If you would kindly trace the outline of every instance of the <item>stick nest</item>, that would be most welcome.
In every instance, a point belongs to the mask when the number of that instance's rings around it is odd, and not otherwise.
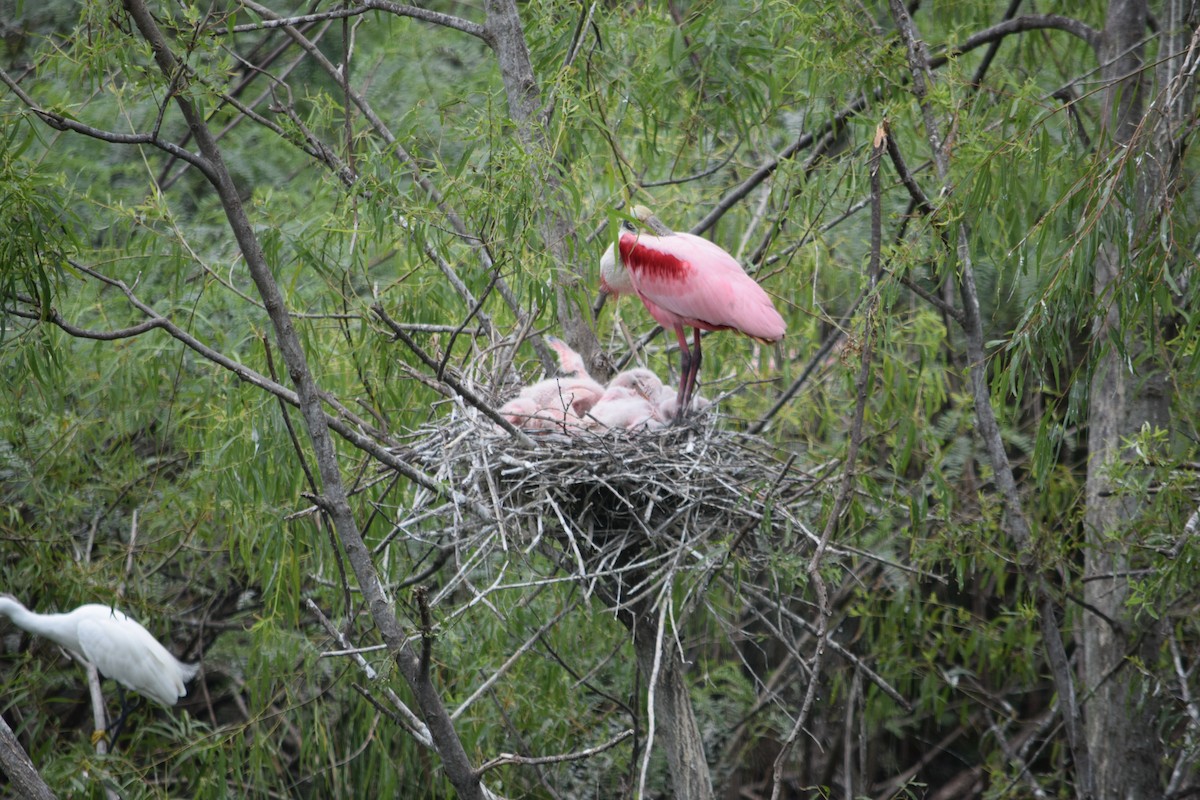
[[[437,530],[441,545],[470,546],[477,562],[480,547],[529,552],[536,548],[556,559],[560,567],[593,588],[601,581],[614,600],[651,589],[665,573],[719,567],[735,550],[739,558],[761,561],[784,548],[794,553],[815,536],[806,525],[808,504],[816,497],[810,475],[760,438],[723,429],[721,417],[709,411],[682,424],[658,431],[528,432],[536,446],[523,446],[472,410],[462,410],[419,432],[408,456],[462,494],[452,503],[429,492],[418,498],[398,522],[399,529],[420,538],[416,530]],[[481,521],[481,508],[491,521]]]

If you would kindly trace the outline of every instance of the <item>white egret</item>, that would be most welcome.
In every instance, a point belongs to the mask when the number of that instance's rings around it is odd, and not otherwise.
[[[30,633],[51,639],[80,660],[94,665],[103,675],[116,681],[121,685],[166,706],[173,706],[186,692],[185,683],[195,676],[199,665],[181,662],[170,653],[140,624],[115,608],[98,604],[87,604],[65,613],[42,614],[31,611],[12,597],[0,596],[0,615],[6,615],[19,627]]]

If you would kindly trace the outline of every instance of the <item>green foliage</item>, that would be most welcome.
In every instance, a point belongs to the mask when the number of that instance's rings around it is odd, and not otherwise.
[[[533,126],[544,147],[521,141],[492,48],[465,33],[381,11],[304,28],[317,50],[335,65],[351,50],[350,82],[383,125],[376,125],[328,72],[277,29],[233,30],[261,19],[240,6],[151,5],[187,75],[171,83],[125,14],[109,2],[19,7],[0,47],[2,67],[40,107],[101,131],[150,133],[195,151],[173,94],[193,100],[210,123],[332,413],[407,458],[411,432],[452,412],[425,366],[370,311],[376,303],[415,331],[417,343],[492,400],[541,375],[531,348],[510,346],[527,327],[559,333],[566,301],[591,306],[599,256],[621,203],[649,203],[672,228],[689,229],[767,163],[775,169],[704,234],[739,257],[775,299],[790,328],[782,344],[768,348],[727,333],[705,340],[705,387],[734,429],[759,418],[803,373],[831,331],[845,333],[774,420],[768,436],[804,470],[836,486],[847,453],[862,354],[874,349],[852,494],[821,569],[835,596],[830,626],[842,652],[825,651],[812,735],[788,764],[816,796],[840,796],[845,742],[852,742],[860,794],[924,764],[895,794],[915,796],[963,764],[979,766],[994,797],[1034,776],[1051,795],[1070,795],[1069,755],[1057,727],[1038,727],[1053,702],[1032,593],[1017,564],[1032,556],[1052,584],[1067,640],[1080,624],[1090,378],[1100,356],[1115,351],[1132,375],[1165,372],[1170,418],[1127,439],[1106,478],[1140,513],[1107,536],[1133,559],[1128,611],[1195,652],[1196,538],[1180,534],[1195,512],[1200,371],[1194,156],[1181,145],[1175,193],[1142,229],[1129,222],[1144,204],[1136,158],[1099,146],[1100,97],[1056,97],[1097,67],[1085,43],[1058,29],[1005,37],[981,83],[982,50],[952,50],[997,20],[995,4],[960,1],[916,14],[923,37],[948,58],[927,99],[951,154],[948,193],[929,162],[924,116],[885,5],[835,2],[548,3],[519,5],[545,120]],[[380,677],[368,682],[311,613],[310,600],[359,648],[379,641],[328,521],[312,498],[321,491],[301,414],[160,330],[96,339],[147,320],[125,292],[237,365],[293,388],[274,333],[215,190],[199,171],[153,147],[52,130],[7,87],[0,110],[0,587],[40,610],[117,601],[183,655],[203,656],[204,675],[179,711],[142,710],[117,754],[94,754],[80,670],[45,642],[5,638],[0,653],[0,711],[59,794],[101,798],[105,782],[127,796],[450,796],[440,764],[376,700],[387,689],[417,705],[386,652],[363,653]],[[341,439],[337,453],[358,521],[404,625],[416,632],[421,617],[407,581],[432,565],[435,683],[452,710],[502,668],[505,672],[454,721],[471,759],[574,752],[636,727],[637,737],[586,761],[495,768],[484,780],[507,797],[632,797],[645,742],[645,687],[625,628],[525,540],[475,561],[437,560],[445,542],[435,524],[404,531],[394,525],[419,491]],[[787,614],[816,619],[810,544],[825,527],[833,495],[806,496],[815,533],[773,545],[766,579],[734,556],[677,634],[710,764],[723,789],[762,780],[805,695],[813,641],[779,635]],[[1034,538],[1034,553],[1018,552],[979,432],[968,375],[984,375]],[[881,280],[870,283],[870,142],[883,121],[936,214],[920,216],[885,158]],[[910,287],[952,303],[963,266],[947,246],[965,224],[979,288],[987,363],[968,364],[959,323]],[[1154,693],[1173,696],[1160,724],[1180,748],[1191,745],[1175,667],[1165,649],[1134,661]],[[637,300],[608,304],[594,325],[602,346],[616,358],[653,325]],[[1112,294],[1122,322],[1107,338],[1095,338],[1094,263],[1106,251],[1123,264]],[[678,367],[671,337],[656,337],[636,357],[664,376]],[[1103,27],[1103,3],[1039,7]],[[1022,770],[994,733],[1038,739]],[[647,784],[656,796],[670,793],[666,761],[656,751]],[[565,264],[544,226],[553,213],[568,222]],[[777,587],[773,609],[745,589],[753,578]],[[428,8],[483,21],[476,6],[434,2]],[[864,95],[867,107],[831,130],[837,114]],[[776,156],[809,132],[814,143],[776,164]],[[953,744],[924,763],[927,745],[949,738]],[[1146,333],[1146,349],[1128,347],[1128,333]]]

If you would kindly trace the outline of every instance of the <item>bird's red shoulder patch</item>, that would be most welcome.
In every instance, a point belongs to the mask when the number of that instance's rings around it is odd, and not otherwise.
[[[623,233],[620,239],[619,246],[622,263],[639,277],[646,277],[664,279],[680,279],[687,275],[690,270],[690,263],[672,254],[647,243],[646,238],[633,233]]]

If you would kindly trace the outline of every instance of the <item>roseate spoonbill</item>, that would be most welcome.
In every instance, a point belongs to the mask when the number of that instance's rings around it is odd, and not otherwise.
[[[767,343],[779,341],[787,330],[784,321],[765,292],[729,253],[714,243],[689,233],[676,233],[667,228],[645,206],[635,206],[634,215],[650,232],[643,232],[624,222],[617,244],[608,248],[601,260],[601,291],[610,294],[637,294],[654,319],[665,328],[675,332],[681,351],[681,373],[678,408],[685,413],[692,399],[701,362],[701,330],[733,330]],[[686,325],[694,329],[694,352],[689,348],[684,329]]]
[[[551,335],[545,335],[545,341],[554,350],[558,358],[560,376],[591,378],[581,355],[575,351],[563,340]]]
[[[602,386],[590,378],[550,378],[538,382],[522,389],[518,395],[498,410],[502,415],[535,413],[540,410],[550,409],[559,410],[569,410],[578,416],[588,411],[602,395],[605,390]]]
[[[563,341],[552,336],[547,336],[546,341],[556,352],[559,362],[559,376],[549,377],[523,388],[517,395],[498,409],[499,413],[515,425],[528,428],[548,427],[532,420],[537,419],[553,420],[557,425],[565,423],[577,424],[580,417],[588,411],[603,394],[605,389],[587,373],[582,357]],[[575,416],[574,421],[565,418],[563,414]]]
[[[631,430],[649,430],[663,427],[663,422],[656,417],[656,407],[648,400],[632,388],[624,386],[615,386],[611,385],[587,414],[587,418],[603,428],[621,428]]]
[[[87,604],[65,613],[42,614],[29,611],[24,605],[10,597],[0,595],[0,614],[8,616],[15,625],[30,633],[48,638],[80,660],[95,666],[103,675],[123,686],[166,706],[173,706],[186,692],[185,683],[195,676],[199,665],[181,662],[165,649],[143,626],[120,611],[105,605]],[[113,727],[118,730],[129,710],[122,695],[122,715]]]

